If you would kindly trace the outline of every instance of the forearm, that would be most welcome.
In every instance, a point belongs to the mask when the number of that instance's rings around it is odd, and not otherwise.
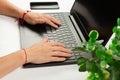
[[[15,52],[8,55],[0,58],[0,78],[1,78],[10,72],[17,68],[25,63],[25,55],[23,50],[21,50],[16,52]]]
[[[11,3],[7,0],[0,0],[0,14],[14,17],[19,18],[21,18],[23,13],[25,13],[23,12],[25,11]]]

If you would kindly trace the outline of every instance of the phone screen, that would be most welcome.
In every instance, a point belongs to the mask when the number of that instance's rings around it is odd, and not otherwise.
[[[58,2],[30,2],[30,6],[31,10],[38,9],[38,10],[41,9],[59,9],[59,7]]]

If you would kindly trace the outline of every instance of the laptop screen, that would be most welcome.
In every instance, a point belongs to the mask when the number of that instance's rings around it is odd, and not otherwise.
[[[104,40],[103,44],[105,45],[111,36],[112,34],[112,29],[116,23],[118,17],[120,17],[120,12],[119,3],[118,1],[120,0],[76,0],[71,10],[71,13],[75,19],[81,30],[86,39],[87,40],[88,40],[88,36],[87,35],[89,34],[90,30],[95,29],[99,32],[99,39],[103,39]]]

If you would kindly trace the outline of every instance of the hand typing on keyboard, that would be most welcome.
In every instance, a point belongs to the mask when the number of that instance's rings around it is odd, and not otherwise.
[[[26,14],[28,15],[25,16],[25,21],[31,24],[44,24],[44,23],[49,25],[55,28],[58,28],[58,25],[62,25],[60,24],[62,23],[55,18],[46,14],[43,14],[34,12],[30,12]]]
[[[34,63],[38,64],[42,63],[53,62],[64,61],[67,59],[65,58],[71,57],[71,51],[70,50],[65,48],[65,47],[62,43],[56,42],[48,42],[48,38],[45,39],[40,42],[41,43],[36,44],[31,47],[27,49],[27,54],[28,52],[27,56],[28,54],[28,63],[31,62],[29,63]]]

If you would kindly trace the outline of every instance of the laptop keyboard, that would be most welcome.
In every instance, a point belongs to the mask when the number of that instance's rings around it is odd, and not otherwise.
[[[65,44],[66,47],[71,50],[77,46],[78,44],[76,41],[74,36],[71,30],[67,24],[66,23],[63,17],[60,13],[51,13],[53,14],[49,14],[49,15],[54,17],[59,20],[62,24],[58,29],[57,29],[50,27],[46,27],[47,31],[47,35],[49,39],[49,41],[57,41],[62,43]],[[74,52],[72,53],[72,57],[70,57],[67,61],[71,60],[75,60],[79,57],[77,56],[80,56],[80,52]]]
[[[67,25],[65,20],[64,19],[64,18],[61,13],[51,13],[53,14],[49,14],[49,15],[54,17],[59,20],[62,24],[58,29],[53,28],[47,25],[44,26],[45,30],[45,34],[44,32],[43,36],[48,36],[50,42],[53,41],[61,42],[61,43],[65,44],[66,47],[71,50],[77,46],[78,46],[78,44],[76,40],[74,35],[73,34],[73,33],[68,25]],[[53,62],[41,64],[36,64],[30,63],[24,64],[24,66],[22,67],[27,68],[40,67],[49,66],[62,65],[71,64],[75,64],[78,57],[82,55],[81,53],[83,52],[79,52],[75,51],[76,52],[72,52],[72,56],[69,58],[66,59],[68,60],[61,62]],[[40,25],[36,26],[37,27],[38,27],[37,31],[38,30],[39,33],[39,29],[41,30],[41,27],[40,29],[39,26]],[[35,28],[35,27],[31,27],[31,28]]]

